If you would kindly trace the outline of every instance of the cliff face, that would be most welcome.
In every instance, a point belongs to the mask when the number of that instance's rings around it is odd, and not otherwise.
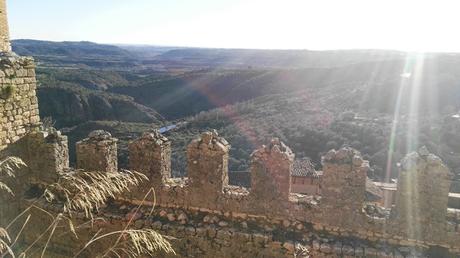
[[[116,97],[108,95],[93,93],[81,93],[64,88],[44,87],[39,89],[38,93],[40,113],[42,117],[52,117],[56,122],[56,127],[72,126],[92,120],[122,121],[131,122],[156,123],[162,122],[161,118],[155,111],[151,109],[136,103],[128,98]]]

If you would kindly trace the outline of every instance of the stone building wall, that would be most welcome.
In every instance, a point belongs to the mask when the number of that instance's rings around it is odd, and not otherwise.
[[[17,141],[28,132],[40,125],[40,121],[38,107],[38,101],[36,95],[36,82],[34,66],[34,62],[32,58],[24,57],[18,57],[13,55],[8,55],[0,56],[0,145],[0,149],[4,149],[7,145]]]
[[[298,193],[312,195],[320,195],[321,193],[321,178],[309,177],[301,176],[303,177],[297,176],[292,176],[291,191],[295,193]]]

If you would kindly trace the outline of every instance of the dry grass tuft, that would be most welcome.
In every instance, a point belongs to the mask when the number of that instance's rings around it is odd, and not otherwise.
[[[15,174],[14,172],[18,169],[22,167],[26,167],[27,166],[20,158],[16,157],[6,157],[6,158],[0,161],[0,177],[5,177],[3,176],[15,178]],[[12,195],[14,195],[12,190],[4,183],[0,181],[0,190],[6,191],[7,192]]]
[[[0,256],[9,255],[14,258],[15,256],[11,248],[25,229],[31,216],[28,212],[32,209],[36,209],[49,215],[52,221],[46,229],[26,248],[20,253],[19,257],[26,257],[34,246],[40,243],[44,246],[37,249],[42,251],[40,257],[46,257],[46,251],[51,240],[55,235],[56,229],[62,227],[69,227],[68,233],[74,234],[77,238],[77,230],[85,224],[74,226],[72,218],[73,212],[83,212],[90,221],[94,221],[93,215],[94,211],[98,211],[105,204],[109,198],[114,198],[118,195],[130,191],[131,187],[139,186],[141,182],[148,179],[145,175],[135,172],[125,171],[113,173],[109,172],[86,172],[78,170],[60,174],[57,182],[47,186],[43,196],[48,202],[56,201],[63,204],[63,211],[55,216],[39,207],[32,205],[19,214],[10,224],[7,228],[23,216],[29,214],[21,229],[12,243],[6,229],[0,228]],[[154,256],[159,250],[169,253],[175,253],[168,239],[151,229],[128,229],[134,221],[130,220],[123,230],[111,232],[102,235],[98,233],[77,253],[76,257],[91,245],[96,244],[103,238],[117,238],[116,243],[100,257],[139,257],[143,255]],[[9,177],[14,177],[14,170],[25,165],[20,159],[12,157],[0,162],[0,175],[4,174]],[[0,188],[12,193],[11,188],[0,182]],[[145,195],[144,200],[151,194],[155,197],[153,188]],[[138,205],[137,213],[142,205]]]
[[[58,199],[64,203],[63,212],[68,213],[75,211],[84,211],[87,217],[91,217],[94,210],[98,210],[110,198],[115,198],[116,195],[129,191],[131,187],[139,185],[143,180],[148,180],[146,176],[140,173],[127,171],[119,172],[92,172],[75,171],[61,174],[57,183],[49,185],[45,192],[45,198],[49,201]]]
[[[4,228],[0,228],[0,254],[7,253],[14,257],[14,255],[10,247],[11,240],[8,233]]]
[[[91,240],[87,242],[85,246],[73,257],[76,258],[91,245],[96,244],[103,239],[108,238],[110,239],[115,237],[117,239],[112,246],[108,249],[99,257],[143,257],[145,256],[154,257],[158,251],[162,251],[166,253],[171,253],[175,254],[171,244],[169,243],[168,238],[163,236],[152,229],[130,229],[133,222],[133,218],[131,218],[123,230],[108,232],[110,233],[100,234],[101,232],[96,233]],[[152,187],[145,195],[140,205],[135,210],[136,213],[140,211],[142,204],[150,195],[153,195],[154,203],[157,201]]]
[[[147,229],[143,230],[128,230],[122,234],[126,234],[128,239],[126,244],[124,245],[129,246],[125,249],[131,256],[129,257],[137,257],[141,255],[146,254],[152,256],[158,251],[162,250],[168,253],[175,253],[170,243],[161,235],[151,229]]]
[[[160,251],[176,254],[175,252],[167,239],[152,229],[125,229],[127,230],[115,231],[100,236],[96,236],[86,244],[85,248],[94,243],[104,238],[118,235],[124,241],[119,241],[106,252],[102,257],[139,257],[143,255],[147,255],[153,257]]]
[[[20,158],[16,157],[7,157],[0,161],[0,177],[6,177],[15,178],[15,170],[27,166]],[[10,246],[11,244],[11,239],[6,229],[0,227],[0,254],[8,254],[13,257],[15,257],[13,252]],[[0,190],[5,191],[13,196],[14,194],[10,187],[4,183],[0,181]]]

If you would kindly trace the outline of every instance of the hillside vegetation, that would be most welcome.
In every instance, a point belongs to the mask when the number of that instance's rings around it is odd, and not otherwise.
[[[85,71],[77,71],[71,72],[67,70],[62,71],[58,71],[46,69],[38,69],[37,77],[40,83],[38,88],[37,95],[39,99],[39,106],[41,117],[52,117],[57,127],[73,126],[93,120],[103,120],[150,123],[160,125],[165,122],[164,118],[154,110],[138,103],[128,96],[111,93],[101,90],[106,87],[124,80],[117,74],[99,73],[88,71],[88,76],[84,78]]]
[[[417,54],[378,50],[320,51],[285,51],[177,48],[140,46],[108,46],[85,42],[65,43],[26,41],[14,41],[14,48],[21,55],[31,54],[39,60],[38,72],[41,117],[53,117],[58,127],[73,127],[64,131],[70,136],[72,143],[82,138],[92,129],[106,129],[120,137],[121,164],[126,164],[126,143],[146,130],[180,122],[182,126],[166,134],[173,140],[173,167],[175,175],[183,175],[185,168],[185,146],[202,131],[215,128],[232,144],[230,167],[232,171],[248,170],[250,153],[273,137],[279,137],[292,147],[298,157],[311,157],[320,170],[320,156],[329,149],[350,146],[360,150],[373,166],[371,177],[382,179],[388,171],[396,177],[396,162],[407,153],[424,144],[431,151],[441,156],[455,173],[460,172],[459,122],[451,116],[460,111],[460,56],[456,54]],[[392,166],[386,164],[390,158]]]
[[[326,102],[321,102],[321,97],[313,93],[307,92],[300,92],[293,94],[283,94],[257,98],[253,100],[201,113],[187,120],[187,126],[172,132],[168,135],[175,143],[173,154],[176,162],[173,167],[179,172],[184,171],[185,157],[185,146],[194,137],[204,130],[215,129],[232,144],[230,164],[230,170],[235,171],[247,170],[249,167],[250,155],[257,147],[267,143],[272,137],[278,137],[292,148],[298,158],[311,157],[319,170],[321,166],[321,156],[330,149],[337,149],[343,146],[349,146],[357,149],[363,153],[365,158],[370,160],[373,169],[368,176],[381,180],[385,178],[386,170],[388,169],[393,177],[397,176],[396,163],[409,151],[407,143],[415,135],[408,135],[411,120],[402,121],[395,126],[393,148],[390,152],[393,123],[393,117],[383,113],[359,113],[341,110],[332,105],[336,100],[342,97],[338,94]],[[459,142],[458,137],[453,138],[451,134],[457,134],[453,128],[460,128],[460,120],[452,119],[443,120],[436,117],[417,118],[418,126],[418,141],[415,147],[427,146],[429,150],[442,157],[454,171],[460,171]],[[390,154],[394,165],[386,168]]]

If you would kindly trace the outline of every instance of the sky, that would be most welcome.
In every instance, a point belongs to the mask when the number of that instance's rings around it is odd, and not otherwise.
[[[101,43],[138,44],[201,47],[232,48],[284,49],[310,49],[314,50],[337,49],[390,49],[416,51],[460,52],[459,13],[460,1],[456,0],[38,0],[7,0],[11,38],[16,39],[21,38],[60,41],[91,41]]]

